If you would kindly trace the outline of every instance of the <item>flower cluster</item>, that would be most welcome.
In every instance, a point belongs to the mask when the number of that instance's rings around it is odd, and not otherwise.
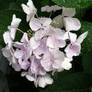
[[[21,19],[20,18],[16,18],[16,16],[14,13],[12,21],[10,26],[8,26],[8,31],[3,34],[4,41],[6,45],[6,47],[2,49],[2,52],[4,56],[8,59],[11,66],[17,71],[22,71],[21,76],[25,76],[29,81],[33,81],[36,87],[38,86],[44,88],[45,86],[53,83],[53,79],[52,79],[50,74],[54,75],[55,72],[60,72],[64,70],[68,70],[72,68],[72,66],[71,61],[73,60],[73,56],[77,56],[80,54],[81,48],[81,44],[86,37],[88,33],[88,32],[83,33],[83,34],[78,37],[77,36],[74,32],[74,31],[78,31],[81,27],[81,23],[80,22],[77,18],[73,18],[73,17],[75,14],[75,9],[71,8],[68,8],[60,7],[56,5],[49,7],[51,6],[46,6],[41,8],[42,12],[50,12],[62,9],[62,14],[58,16],[57,16],[53,19],[45,17],[34,17],[37,16],[37,10],[31,0],[27,1],[27,5],[23,4],[22,3],[22,7],[24,11],[27,15],[26,20],[28,22],[30,29],[30,31],[29,33],[21,31],[18,27],[21,21]],[[19,31],[23,33],[23,35],[20,41],[14,41],[16,35],[16,31]],[[34,33],[30,35],[30,32],[32,33]],[[63,26],[63,30],[61,29]]]

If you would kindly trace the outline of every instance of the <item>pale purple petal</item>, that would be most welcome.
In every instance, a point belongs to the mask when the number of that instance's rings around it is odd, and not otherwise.
[[[47,48],[46,43],[47,38],[43,38],[40,42],[40,46],[32,52],[36,55],[36,58],[40,59],[41,58],[41,54],[42,55],[46,52]]]
[[[19,49],[24,49],[23,43],[18,42],[14,42],[13,46]]]
[[[50,36],[52,37],[48,37],[47,42],[47,46],[51,48],[61,48],[65,47],[66,43],[65,41],[61,39],[58,39],[54,36]]]
[[[60,10],[63,8],[57,5],[53,5],[55,6],[51,6],[52,10],[52,11],[56,12],[54,11]]]
[[[19,64],[14,63],[13,65],[12,63],[12,67],[16,70],[14,71],[21,71],[21,68]]]
[[[57,39],[56,43],[56,47],[61,48],[65,47],[66,43],[64,40],[61,40]]]
[[[28,69],[30,65],[29,61],[23,61],[20,65],[22,69],[27,70]]]
[[[14,71],[20,71],[21,69],[20,65],[18,63],[17,59],[14,57],[12,57],[11,61],[12,59],[11,63],[12,67],[16,70]]]
[[[27,33],[24,33],[22,38],[21,41],[22,42],[28,42],[28,37]]]
[[[52,71],[53,67],[52,69],[52,65],[54,61],[54,60],[53,56],[47,51],[44,55],[43,59],[41,60],[41,64],[44,69],[49,72],[50,71]]]
[[[40,25],[39,19],[35,18],[32,18],[30,21],[29,25],[32,30],[35,31],[36,31],[41,28],[41,23]]]
[[[64,56],[65,57],[63,52],[59,51],[59,49],[50,49],[51,54],[54,56],[54,60],[53,65],[52,65],[54,69],[58,69],[61,68],[61,65],[64,60]]]
[[[30,40],[30,45],[32,49],[34,49],[38,48],[38,47],[40,44],[40,42],[35,40],[35,38],[33,36]]]
[[[41,39],[49,34],[49,31],[47,30],[41,30],[43,29],[40,30],[34,33],[36,34],[34,36],[36,40],[41,40]]]
[[[40,63],[40,60],[36,59],[36,57],[32,56],[34,57],[29,58],[31,59],[31,67],[30,68],[32,73],[37,75],[44,74],[46,73],[44,69],[42,67]]]
[[[63,9],[61,7],[57,5],[49,6],[48,5],[41,8],[42,13],[43,12],[49,12],[47,13],[54,11],[54,12],[58,10],[59,10]]]
[[[51,23],[52,22],[51,18],[40,18],[39,21],[41,24],[44,24],[42,25],[48,27]]]
[[[24,53],[25,52],[21,50],[17,50],[14,52],[14,56],[18,59],[23,57]]]
[[[52,8],[49,6],[47,5],[41,8],[42,13],[43,12],[49,12],[47,13],[52,12]]]
[[[53,36],[52,37],[48,37],[47,40],[47,46],[51,48],[55,48],[56,40]]]
[[[72,43],[68,45],[65,49],[66,54],[68,57],[77,56],[80,54],[81,47],[80,44]]]

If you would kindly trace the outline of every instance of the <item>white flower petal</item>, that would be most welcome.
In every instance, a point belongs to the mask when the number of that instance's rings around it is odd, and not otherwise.
[[[13,65],[14,64],[17,64],[17,60],[13,55],[12,60]]]
[[[12,40],[9,32],[8,31],[4,33],[3,36],[3,38],[6,45],[7,43],[10,49],[12,45]]]
[[[11,53],[9,48],[6,46],[6,47],[2,49],[2,52],[4,56],[8,58],[9,57],[11,57]]]
[[[47,84],[52,84],[53,83],[53,79],[48,75],[46,77],[45,75],[45,80]]]
[[[17,50],[14,52],[14,56],[18,59],[23,57],[24,53],[22,50]]]
[[[34,36],[36,40],[40,40],[44,37],[48,35],[48,30],[40,30],[34,33],[36,34]]]
[[[32,1],[33,0],[28,0],[27,5],[23,4],[21,5],[24,11],[27,15],[27,18],[26,19],[28,23],[32,17],[34,17],[37,11],[37,10],[34,5]]]
[[[28,0],[27,4],[29,7],[30,8],[30,12],[36,14],[37,10],[34,5],[32,1],[33,0]]]
[[[41,21],[42,21],[43,26],[49,26],[51,24],[52,21],[51,18],[40,18]],[[44,22],[42,20],[44,20]],[[41,20],[41,19],[43,19]]]
[[[51,50],[50,48],[50,53],[51,51],[52,55],[54,55],[54,59],[53,66],[54,69],[58,69],[61,68],[61,65],[64,60],[64,56],[65,57],[63,52],[62,52],[57,49],[56,50],[54,49]]]
[[[63,39],[64,40],[70,39],[69,38],[69,32],[65,32],[63,36],[62,35]]]
[[[75,42],[77,38],[77,35],[75,33],[69,32],[69,38],[71,42]]]
[[[46,76],[39,77],[38,80],[38,86],[43,88],[49,84],[49,85],[53,83],[53,79],[48,75],[44,75]]]
[[[35,18],[32,18],[30,21],[29,25],[32,30],[35,31],[36,31],[41,28],[41,24],[39,23],[39,19]]]
[[[44,55],[42,60],[41,58],[41,64],[43,68],[47,71],[51,71],[52,70],[53,58],[49,52],[50,51],[47,51]]]
[[[55,11],[63,9],[59,6],[57,5],[53,5],[55,6],[51,6],[53,12],[54,11],[55,13]]]
[[[58,60],[63,61],[64,59],[64,53],[58,50],[56,50],[56,52],[54,54],[54,58]]]
[[[51,48],[55,48],[55,39],[52,38],[54,37],[48,37],[47,42],[47,46]]]
[[[40,42],[35,40],[35,38],[33,36],[30,40],[30,45],[32,49],[36,49],[40,44]]]
[[[11,24],[11,26],[16,27],[18,27],[21,21],[21,19],[20,18],[16,18],[16,16],[17,15],[13,14],[13,18]]]
[[[66,17],[64,18],[64,22],[66,30],[67,31],[76,31],[80,29],[81,27],[80,21],[76,18]]]
[[[52,70],[52,65],[53,61],[52,63],[49,59],[42,59],[41,62],[42,67],[48,72]],[[48,56],[47,58],[49,58]]]
[[[72,68],[72,64],[69,62],[65,61],[62,63],[62,67],[66,70],[70,70]]]
[[[53,11],[54,12],[58,10],[61,10],[62,8],[60,6],[56,5],[51,6],[51,7],[47,5],[47,6],[42,7],[41,10],[43,12],[48,12],[48,13]]]
[[[75,8],[68,8],[62,7],[62,15],[65,16],[73,17],[75,14],[76,13]]]
[[[16,31],[16,30],[19,25],[21,21],[21,19],[20,18],[16,18],[16,15],[14,13],[13,16],[12,21],[10,26],[8,26],[9,32],[10,30],[10,35],[13,40],[15,39]]]
[[[26,21],[29,22],[33,16],[33,13],[31,17],[31,15],[27,15],[26,17]]]
[[[63,62],[62,63],[62,68],[65,68],[63,69],[68,70],[72,68],[72,66],[71,61],[74,59],[67,57],[65,57]]]
[[[48,6],[45,6],[41,8],[41,12],[48,12],[48,13],[52,11],[52,8],[51,7],[47,5]]]
[[[28,61],[23,61],[20,65],[22,69],[27,70],[29,68],[30,64]]]
[[[35,54],[36,58],[40,59],[42,57],[39,55],[43,55],[47,50],[46,41],[48,39],[44,38],[40,41],[40,46],[32,52]]]
[[[16,32],[16,28],[14,28],[10,26],[8,26],[8,28],[10,31],[10,35],[13,40],[15,39]]]
[[[61,67],[62,61],[58,60],[55,60],[53,64],[53,68],[55,69],[59,69]]]
[[[47,38],[47,46],[50,48],[61,48],[65,47],[66,43],[64,40],[56,38],[58,37],[56,35],[56,37],[52,35],[52,36]]]
[[[30,14],[30,10],[29,7],[24,4],[21,5],[25,13],[29,15]]]
[[[13,67],[15,71],[20,71],[21,69],[22,68],[18,65],[20,64],[14,63],[12,63],[12,67]]]
[[[23,43],[18,42],[14,42],[13,46],[20,49],[24,49]]]
[[[24,33],[22,38],[21,41],[22,42],[23,42],[27,41],[28,43],[28,37],[27,33]]]
[[[28,0],[27,5],[30,7],[34,7],[34,5],[32,1],[33,0]]]
[[[34,81],[36,79],[34,77],[30,75],[26,75],[26,78],[30,81]]]
[[[39,87],[44,88],[46,85],[45,80],[42,76],[40,79],[39,77],[38,83]]]
[[[79,36],[77,40],[77,43],[81,44],[86,37],[87,37],[88,33],[89,32],[85,32]]]
[[[22,72],[21,75],[23,77],[27,75],[27,72]]]
[[[65,47],[66,46],[66,42],[64,40],[58,39],[57,39],[56,43],[56,47],[61,48]]]

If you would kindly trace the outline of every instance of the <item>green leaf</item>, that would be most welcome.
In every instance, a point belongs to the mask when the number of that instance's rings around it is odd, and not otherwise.
[[[16,2],[13,2],[9,4],[9,6],[8,10],[18,11],[23,12],[22,7],[21,9],[21,5],[20,7]]]
[[[49,5],[50,6],[54,4],[51,0],[42,0],[41,2],[41,6],[44,6]]]
[[[82,60],[84,71],[85,73],[90,74],[92,75],[92,52],[90,52],[82,56]]]
[[[52,1],[61,6],[75,8],[84,8],[88,7],[92,5],[92,0],[52,0]]]
[[[91,74],[90,76],[85,74],[81,72],[76,73],[72,73],[68,74],[69,73],[65,74],[62,74],[62,72],[60,73],[58,73],[55,78],[54,80],[56,81],[53,83],[54,84],[47,87],[44,89],[40,89],[40,92],[91,92],[86,90],[88,89],[86,88],[91,88],[92,84],[92,78]],[[84,90],[86,91],[83,91]]]
[[[67,91],[61,91],[61,90],[58,92],[92,92],[91,89],[92,88],[88,88],[86,89],[75,90]],[[42,92],[44,92],[43,90]],[[49,90],[48,92],[50,92]]]
[[[75,90],[65,91],[61,91],[61,90],[58,92],[92,92],[91,89],[92,88],[86,88],[86,89]],[[44,92],[43,90],[42,92]],[[49,90],[48,92],[50,92]],[[56,90],[56,92],[57,92],[57,91]]]
[[[3,1],[5,0],[0,0],[0,10],[3,10],[8,8],[10,3],[15,1],[13,0],[7,0]]]
[[[86,8],[78,8],[77,7],[76,12],[75,18],[78,18],[80,20],[84,20],[85,15],[87,10]]]

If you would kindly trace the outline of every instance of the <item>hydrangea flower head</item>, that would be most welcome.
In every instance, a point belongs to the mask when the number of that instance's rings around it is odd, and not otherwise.
[[[78,37],[77,38],[77,34],[73,32],[79,31],[78,30],[81,28],[81,24],[80,21],[76,18],[74,18],[75,12],[76,12],[74,8],[68,8],[57,6],[58,5],[48,6],[42,7],[41,10],[43,12],[54,12],[62,9],[62,14],[57,16],[54,18],[53,19],[49,17],[38,17],[34,15],[37,15],[37,10],[34,5],[32,1],[33,0],[28,0],[27,5],[23,4],[22,5],[23,10],[26,14],[27,15],[26,19],[29,25],[30,31],[28,32],[23,32],[22,30],[18,29],[18,27],[21,21],[21,19],[16,17],[16,16],[14,13],[12,21],[10,26],[8,26],[8,31],[3,34],[3,38],[6,46],[2,50],[3,55],[8,59],[9,63],[13,68],[16,71],[21,71],[21,75],[22,77],[26,77],[29,81],[34,82],[34,85],[37,87],[41,87],[43,88],[47,86],[47,85],[51,85],[54,82],[53,77],[55,72],[61,72],[65,70],[70,70],[72,67],[73,56],[79,56],[81,51],[81,45],[83,41],[87,36],[88,32],[85,32]],[[16,31],[20,31],[23,35],[20,41],[15,41]],[[69,43],[67,43],[67,40],[69,40]],[[31,35],[31,36],[28,35],[32,34]],[[63,30],[62,28],[63,26]],[[52,76],[51,74],[52,72]]]

